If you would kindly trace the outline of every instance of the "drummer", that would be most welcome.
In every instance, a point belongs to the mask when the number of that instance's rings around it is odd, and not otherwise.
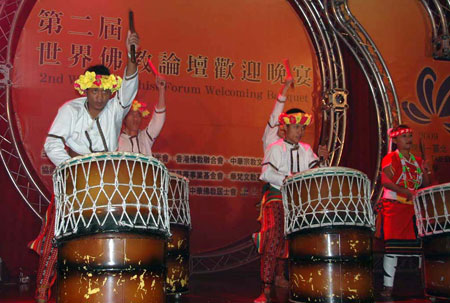
[[[159,91],[159,98],[154,110],[152,117],[144,131],[139,129],[143,118],[147,117],[150,113],[146,108],[146,104],[135,100],[133,101],[131,109],[128,113],[124,120],[121,134],[119,138],[118,150],[121,151],[140,153],[150,156],[152,155],[151,149],[164,124],[166,116],[165,91],[165,87],[166,83],[163,77],[158,74],[156,77],[156,85]]]
[[[382,161],[382,166],[381,181],[384,188],[383,195],[381,200],[382,232],[385,242],[385,253],[383,261],[384,275],[384,289],[381,294],[382,296],[391,297],[393,288],[398,256],[409,256],[420,257],[421,251],[421,242],[417,238],[414,219],[414,208],[412,200],[416,190],[422,186],[424,187],[430,185],[429,174],[431,173],[427,163],[420,158],[411,153],[411,148],[413,140],[413,132],[411,128],[406,125],[399,125],[390,131],[390,136],[397,149],[387,154]]]
[[[279,139],[268,147],[266,151],[261,174],[260,179],[267,182],[266,189],[262,199],[261,213],[258,220],[261,222],[261,230],[253,235],[254,240],[258,247],[258,251],[261,255],[261,277],[263,285],[263,290],[260,296],[254,300],[255,303],[270,302],[270,291],[275,277],[276,267],[283,263],[279,261],[288,257],[287,242],[284,238],[284,214],[280,188],[286,178],[294,174],[308,169],[311,162],[317,161],[317,157],[314,153],[310,145],[300,141],[304,133],[306,126],[310,124],[312,120],[312,116],[299,109],[291,109],[286,113],[282,113],[279,117],[279,124],[285,135],[284,139]],[[329,158],[326,146],[320,146],[318,150],[318,154],[325,159]]]
[[[123,119],[129,110],[132,102],[138,91],[138,70],[136,64],[128,60],[123,81],[119,76],[111,75],[109,69],[102,65],[98,65],[91,67],[75,81],[74,87],[83,96],[67,102],[60,107],[47,136],[44,146],[47,155],[54,165],[58,165],[74,156],[98,152],[116,151],[118,138]],[[54,202],[52,201],[47,210],[43,226],[37,239],[30,243],[30,247],[38,253],[40,257],[37,280],[36,302],[48,302],[50,295],[50,289],[56,277],[55,267],[57,256],[57,250],[52,244],[54,229]],[[139,38],[137,34],[128,32],[126,44],[129,55],[132,44],[137,50],[139,45]]]

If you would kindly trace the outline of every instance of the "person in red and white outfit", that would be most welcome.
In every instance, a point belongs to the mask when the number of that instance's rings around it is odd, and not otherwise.
[[[385,253],[383,261],[384,275],[384,289],[380,295],[387,297],[391,296],[394,284],[394,279],[399,256],[420,257],[421,249],[421,243],[416,234],[414,215],[414,208],[412,200],[417,189],[424,186],[428,186],[430,182],[429,179],[430,170],[426,162],[411,153],[413,134],[412,129],[405,125],[399,125],[390,132],[390,137],[393,143],[397,145],[397,149],[387,154],[382,161],[382,172],[381,176],[384,189],[382,198],[380,202],[382,208],[379,213],[382,217],[381,233],[385,242]]]

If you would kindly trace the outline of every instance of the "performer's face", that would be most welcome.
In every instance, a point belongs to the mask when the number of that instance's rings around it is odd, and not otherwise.
[[[396,144],[398,149],[401,150],[410,150],[412,146],[413,137],[412,133],[407,133],[399,135],[397,137],[393,138],[393,142]]]
[[[300,141],[300,140],[303,135],[305,128],[305,126],[300,124],[289,124],[291,125],[286,125],[286,140],[292,143],[296,143]]]
[[[140,111],[138,111],[130,110],[126,117],[124,121],[125,125],[126,128],[130,131],[138,131],[142,120],[142,115]]]
[[[92,109],[96,111],[101,111],[106,105],[110,98],[112,94],[110,90],[106,90],[99,88],[90,88],[86,90],[87,99],[88,101],[89,109]]]

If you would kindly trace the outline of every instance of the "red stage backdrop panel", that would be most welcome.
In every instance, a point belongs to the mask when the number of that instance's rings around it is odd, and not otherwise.
[[[125,41],[127,33],[129,8],[134,11],[136,28],[141,38],[141,50],[138,60],[140,70],[138,99],[152,107],[158,98],[153,76],[146,62],[148,57],[167,79],[167,118],[166,123],[154,147],[154,154],[172,170],[191,179],[192,248],[195,253],[211,250],[226,246],[247,236],[257,228],[255,203],[260,199],[261,184],[258,180],[263,153],[261,138],[275,99],[286,72],[282,64],[283,58],[289,58],[295,79],[295,89],[291,91],[285,108],[298,107],[315,114],[315,124],[307,130],[304,140],[315,146],[319,127],[319,111],[320,79],[315,52],[303,24],[288,2],[281,0],[177,1],[74,1],[43,0],[36,3],[23,29],[15,57],[12,79],[14,84],[12,97],[22,140],[34,168],[50,191],[53,166],[43,153],[43,144],[48,130],[58,108],[65,102],[78,96],[72,83],[89,65],[104,63],[115,73],[122,74],[126,63]]]

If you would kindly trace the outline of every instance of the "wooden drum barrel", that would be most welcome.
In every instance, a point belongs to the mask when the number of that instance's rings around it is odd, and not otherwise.
[[[170,179],[168,199],[170,222],[170,227],[172,235],[167,244],[167,269],[166,288],[167,294],[178,296],[188,291],[190,271],[190,262],[189,239],[191,224],[189,205],[189,180],[181,176],[174,173],[170,173]]]
[[[150,302],[165,302],[165,289],[166,269],[165,265],[167,240],[169,233],[169,220],[167,198],[169,175],[167,169],[156,159],[136,154],[115,152],[93,154],[76,157],[58,166],[53,177],[54,182],[56,210],[55,235],[59,249],[58,258],[58,302],[70,303],[87,302],[113,303]]]
[[[427,296],[450,299],[450,183],[438,185],[419,190],[414,198],[414,205],[416,217],[416,221],[419,235],[423,240],[424,264],[424,271],[425,291]]]
[[[373,212],[370,203],[370,182],[366,175],[356,170],[339,167],[322,168],[305,171],[288,178],[282,187],[283,202],[285,214],[285,231],[289,244],[289,268],[290,302],[374,302],[372,280],[372,238],[374,226]]]
[[[165,239],[158,236],[144,235],[129,233],[99,233],[94,235],[82,237],[59,243],[58,268],[58,303],[85,302],[106,302],[110,303],[135,302],[165,302],[165,293],[164,289],[165,269],[164,263],[165,257]]]

